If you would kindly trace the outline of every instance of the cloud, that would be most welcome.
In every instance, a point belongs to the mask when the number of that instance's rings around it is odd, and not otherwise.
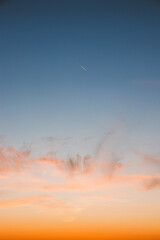
[[[96,148],[95,153],[93,156],[89,155],[85,155],[83,156],[79,154],[74,155],[76,156],[69,157],[65,160],[58,159],[54,157],[55,158],[47,157],[43,157],[36,160],[39,162],[44,162],[44,163],[53,165],[64,177],[75,177],[80,176],[79,182],[84,179],[87,181],[83,175],[87,175],[87,178],[89,181],[95,177],[96,179],[107,178],[107,181],[114,176],[114,174],[124,168],[124,166],[121,162],[121,158],[116,156],[118,155],[110,149],[110,143],[112,143],[113,136],[116,134],[117,128],[118,127],[115,127],[108,132],[100,142]],[[68,183],[64,186],[68,188]],[[69,184],[69,186],[74,186],[71,184]],[[59,189],[61,185],[58,185]],[[52,187],[56,189],[56,186]]]
[[[39,196],[34,196],[22,198],[15,199],[6,201],[0,201],[0,208],[9,207],[15,207],[23,205],[27,205],[38,201],[46,198],[50,198],[50,196],[48,195],[43,195]]]
[[[118,197],[111,197],[106,195],[105,191],[114,187],[140,187],[141,190],[149,191],[160,186],[160,180],[159,175],[142,173],[138,174],[134,173],[131,168],[132,174],[128,174],[124,173],[126,168],[122,156],[119,156],[117,148],[114,147],[114,142],[116,138],[117,131],[117,127],[114,127],[106,133],[102,139],[97,145],[93,154],[83,154],[78,153],[70,157],[60,158],[47,153],[38,157],[34,155],[34,149],[30,150],[27,149],[19,150],[13,147],[0,146],[0,188],[8,192],[16,191],[17,192],[27,191],[32,192],[33,196],[22,198],[17,198],[12,200],[2,201],[0,203],[0,208],[31,205],[38,208],[42,211],[48,211],[54,209],[54,213],[61,215],[64,220],[70,222],[75,218],[77,213],[85,209],[90,205],[105,204],[108,202],[127,202],[127,199],[122,199]],[[134,150],[134,152],[144,160],[152,163],[159,164],[159,158],[149,155],[140,153]],[[58,141],[60,140],[49,137],[44,141]],[[52,196],[52,191],[57,196],[61,196],[60,199]],[[89,194],[94,191],[98,192],[94,195],[89,195]],[[50,195],[41,194],[46,192]],[[67,138],[63,138],[63,140],[70,140]],[[70,198],[65,198],[70,194]],[[74,193],[77,197],[73,198]],[[88,194],[87,196],[83,193]]]
[[[2,146],[0,148],[0,174],[3,173],[11,171],[17,171],[17,172],[22,170],[23,169],[28,167],[29,157],[31,153],[31,150],[18,150],[12,147],[8,147],[6,148]]]
[[[145,189],[143,190],[149,191],[147,190],[151,190],[155,188],[160,188],[160,177],[154,177],[146,181],[142,184],[142,187]]]
[[[138,80],[133,82],[139,85],[149,86],[154,87],[160,87],[160,80]]]
[[[153,156],[147,154],[143,154],[143,159],[147,161],[148,162],[156,164],[160,164],[160,158],[157,158]]]
[[[47,136],[49,137],[43,137],[42,140],[43,141],[55,143],[56,142],[64,142],[68,141],[72,139],[72,137],[59,138],[57,137]]]
[[[110,148],[109,143],[113,141],[109,139],[116,133],[116,129],[114,128],[107,133],[100,143],[99,143],[93,156],[89,155],[83,155],[77,154],[74,156],[63,159],[48,156],[48,154],[38,158],[33,158],[31,155],[31,150],[18,150],[15,148],[9,148],[1,146],[0,151],[0,176],[7,176],[8,178],[3,178],[3,182],[1,179],[0,185],[2,189],[8,188],[9,189],[18,189],[22,188],[31,189],[55,190],[75,190],[79,189],[82,190],[91,189],[98,186],[102,186],[110,181],[124,166],[121,162],[121,159],[116,156],[113,152],[109,154]]]
[[[46,210],[50,210],[65,207],[63,206],[67,206],[67,202],[58,200],[52,197],[53,198],[49,197],[51,198],[46,198],[38,199],[40,200],[34,203],[36,206],[41,208],[42,209]]]
[[[56,157],[49,156],[49,154],[38,158],[31,157],[32,150],[19,150],[15,148],[11,147],[7,147],[1,146],[0,149],[0,173],[3,173],[11,171],[14,172],[18,172],[26,170],[31,170],[34,168],[40,169],[43,166],[40,164],[44,163],[45,164],[53,165],[52,171],[57,170],[63,174],[71,177],[79,175],[92,174],[94,171],[95,175],[97,172],[101,175],[106,175],[111,176],[117,171],[123,168],[123,164],[119,161],[122,159],[116,157],[116,154],[113,153],[109,154],[109,146],[108,148],[109,138],[115,133],[115,129],[111,129],[113,130],[109,131],[98,145],[95,152],[93,156],[87,154],[83,156],[79,154],[71,157],[67,157],[66,159],[60,159]],[[64,141],[71,139],[67,137],[62,140],[66,140]],[[52,139],[49,137],[49,141]],[[48,142],[48,137],[47,140]]]
[[[48,210],[52,210],[65,207],[66,205],[67,207],[67,203],[63,201],[58,200],[54,197],[51,195],[40,195],[36,196],[32,196],[21,198],[14,199],[12,200],[8,200],[0,201],[0,208],[17,207],[29,205],[31,205],[34,207],[40,208],[39,209],[44,211]]]
[[[121,158],[116,156],[118,155],[112,151],[110,153],[110,146],[116,133],[116,128],[109,131],[96,147],[95,155],[83,155],[77,154],[73,157],[69,157],[66,159],[59,159],[55,157],[43,156],[44,157],[35,158],[31,157],[31,150],[18,150],[14,148],[6,148],[1,145],[0,152],[0,172],[1,180],[0,185],[2,189],[8,188],[9,189],[21,189],[21,188],[42,190],[53,191],[57,191],[70,190],[75,191],[84,190],[102,187],[109,184],[137,184],[138,182],[142,182],[147,179],[151,180],[155,176],[151,175],[133,175],[119,174],[119,171],[125,169],[125,165],[121,162]],[[153,162],[159,163],[159,159],[152,156],[141,154],[145,160]]]
[[[158,164],[159,166],[160,162],[160,158],[147,154],[145,154],[136,150],[133,149],[133,152],[137,154],[139,156],[145,161],[149,163]]]
[[[106,148],[106,147],[112,140],[117,130],[117,128],[115,127],[113,128],[106,133],[97,146],[95,152],[95,157],[98,158],[102,157],[102,154],[104,154],[104,152]]]

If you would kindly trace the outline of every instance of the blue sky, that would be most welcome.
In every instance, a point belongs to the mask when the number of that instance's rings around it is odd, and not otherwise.
[[[0,124],[0,133],[6,135],[6,141],[8,145],[20,144],[24,141],[28,143],[34,143],[44,137],[52,136],[61,137],[73,137],[75,146],[82,138],[93,136],[96,140],[117,123],[122,122],[124,130],[129,147],[141,147],[154,152],[158,152],[160,112],[160,46],[160,2],[155,0],[125,1],[114,0],[110,1],[29,1],[8,0],[0,3]],[[80,146],[82,151],[91,151],[89,142],[84,146]],[[80,66],[86,67],[86,72]]]

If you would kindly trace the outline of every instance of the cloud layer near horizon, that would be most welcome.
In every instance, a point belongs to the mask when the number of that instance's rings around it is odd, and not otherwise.
[[[68,202],[63,200],[55,199],[54,193],[67,191],[72,192],[78,192],[80,195],[79,199],[86,199],[85,191],[96,192],[96,193],[87,196],[95,203],[104,201],[116,201],[116,198],[108,196],[103,193],[97,195],[97,191],[99,191],[117,186],[125,187],[136,186],[143,190],[148,191],[154,188],[160,188],[160,177],[158,172],[147,174],[142,172],[141,174],[133,173],[133,165],[129,166],[132,170],[132,175],[125,172],[129,167],[123,163],[123,158],[119,157],[115,150],[110,146],[115,136],[116,128],[107,133],[97,146],[93,156],[87,154],[83,156],[77,154],[73,157],[68,157],[65,159],[60,159],[56,157],[52,157],[47,154],[41,157],[33,157],[33,150],[27,149],[19,150],[13,147],[0,146],[0,185],[1,191],[30,191],[35,192],[34,196],[30,196],[18,198],[6,199],[0,202],[0,208],[27,205],[37,205],[43,208],[48,209],[58,208],[66,212],[70,209],[74,212],[78,209],[82,209],[86,207],[83,200],[79,205],[75,204],[73,199],[71,198]],[[143,154],[134,150],[135,156],[136,156],[149,164],[155,164],[160,167],[160,159],[147,154]],[[126,200],[117,198],[117,201],[121,202],[125,202]],[[40,191],[47,192],[47,194],[39,194]],[[56,138],[44,138],[51,141]],[[48,191],[51,193],[48,196]]]

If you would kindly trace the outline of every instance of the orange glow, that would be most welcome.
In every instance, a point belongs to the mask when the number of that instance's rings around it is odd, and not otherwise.
[[[123,163],[115,156],[109,153],[109,148],[106,155],[106,143],[108,147],[108,141],[106,137],[98,146],[93,156],[88,155],[82,156],[78,153],[74,158],[60,159],[46,155],[42,157],[32,157],[33,150],[20,151],[15,148],[0,147],[0,185],[1,189],[0,196],[0,224],[1,228],[0,235],[0,239],[13,240],[26,240],[31,239],[40,240],[44,239],[49,240],[53,239],[100,240],[136,240],[158,240],[160,237],[160,232],[158,223],[160,222],[160,207],[158,199],[160,182],[159,173],[156,172],[146,173],[144,165],[140,165],[140,173],[134,172],[134,167],[130,167]],[[159,167],[159,161],[154,161],[154,164]],[[132,173],[128,172],[132,169]],[[144,160],[144,155],[141,159]],[[147,162],[151,164],[152,161]],[[153,157],[148,159],[154,159]]]

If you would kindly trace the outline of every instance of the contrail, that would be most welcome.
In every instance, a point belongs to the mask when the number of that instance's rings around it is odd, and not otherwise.
[[[87,71],[87,69],[80,65],[80,66],[83,70]]]

